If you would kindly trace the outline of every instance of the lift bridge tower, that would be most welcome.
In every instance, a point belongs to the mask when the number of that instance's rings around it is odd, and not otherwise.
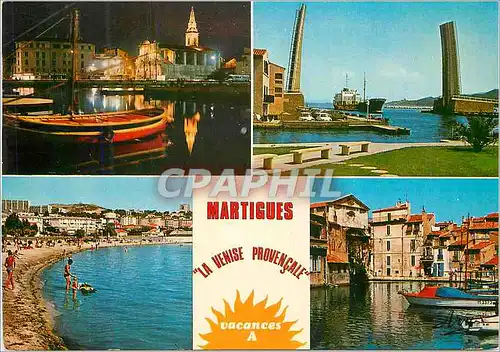
[[[304,97],[300,89],[300,88],[302,53],[302,47],[304,28],[306,9],[306,5],[302,4],[296,12],[296,14],[290,48],[287,78],[286,89],[284,97],[284,111],[287,112],[292,119],[297,118],[299,114],[297,108],[305,105],[304,102]]]

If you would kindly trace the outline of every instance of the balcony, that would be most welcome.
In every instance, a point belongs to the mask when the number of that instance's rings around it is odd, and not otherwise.
[[[433,255],[431,254],[423,254],[420,259],[422,261],[433,261],[434,259],[433,260]]]
[[[274,98],[276,98],[272,95],[264,95],[264,103],[267,104],[274,103]]]
[[[438,255],[437,258],[438,261],[442,261],[443,259],[443,255]]]

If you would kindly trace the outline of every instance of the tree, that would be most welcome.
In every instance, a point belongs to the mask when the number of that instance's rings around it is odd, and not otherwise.
[[[21,221],[16,213],[11,213],[7,218],[5,222],[5,228],[7,232],[11,231],[12,230],[19,230],[23,228],[23,222]]]
[[[461,139],[469,143],[475,152],[480,152],[486,147],[493,144],[498,140],[498,136],[493,133],[498,124],[498,119],[494,117],[482,116],[468,116],[467,118],[468,124],[458,124],[455,131],[456,135]]]
[[[78,229],[77,231],[76,229],[75,236],[80,239],[81,238],[85,237],[85,235],[86,235],[84,230],[82,229]]]

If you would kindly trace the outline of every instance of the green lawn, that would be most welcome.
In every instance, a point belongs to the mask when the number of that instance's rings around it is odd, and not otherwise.
[[[291,153],[294,150],[303,149],[305,149],[300,147],[294,146],[296,147],[254,147],[253,150],[253,155],[266,154],[276,154],[280,155],[287,154]],[[311,149],[315,146],[310,146]]]
[[[412,147],[393,151],[385,152],[373,155],[357,157],[346,161],[346,163],[359,163],[368,166],[374,166],[380,169],[386,170],[391,174],[403,176],[472,177],[498,177],[498,149],[495,147],[490,147],[478,153],[473,152],[469,147]],[[336,175],[357,175],[358,170],[349,171],[357,168],[344,165],[327,164],[320,167],[325,168],[330,168],[334,169]],[[372,176],[376,174],[368,173]],[[343,174],[344,171],[348,173]]]

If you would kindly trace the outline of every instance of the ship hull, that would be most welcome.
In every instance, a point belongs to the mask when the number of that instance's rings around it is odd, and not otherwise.
[[[336,104],[335,102],[334,107],[335,110],[351,111],[355,111],[357,108],[358,104]]]
[[[369,113],[378,113],[378,114],[382,113],[383,106],[386,100],[387,99],[379,98],[374,98],[369,100]],[[367,110],[367,103],[365,102],[360,102],[357,107],[357,110],[361,112],[366,112]]]

